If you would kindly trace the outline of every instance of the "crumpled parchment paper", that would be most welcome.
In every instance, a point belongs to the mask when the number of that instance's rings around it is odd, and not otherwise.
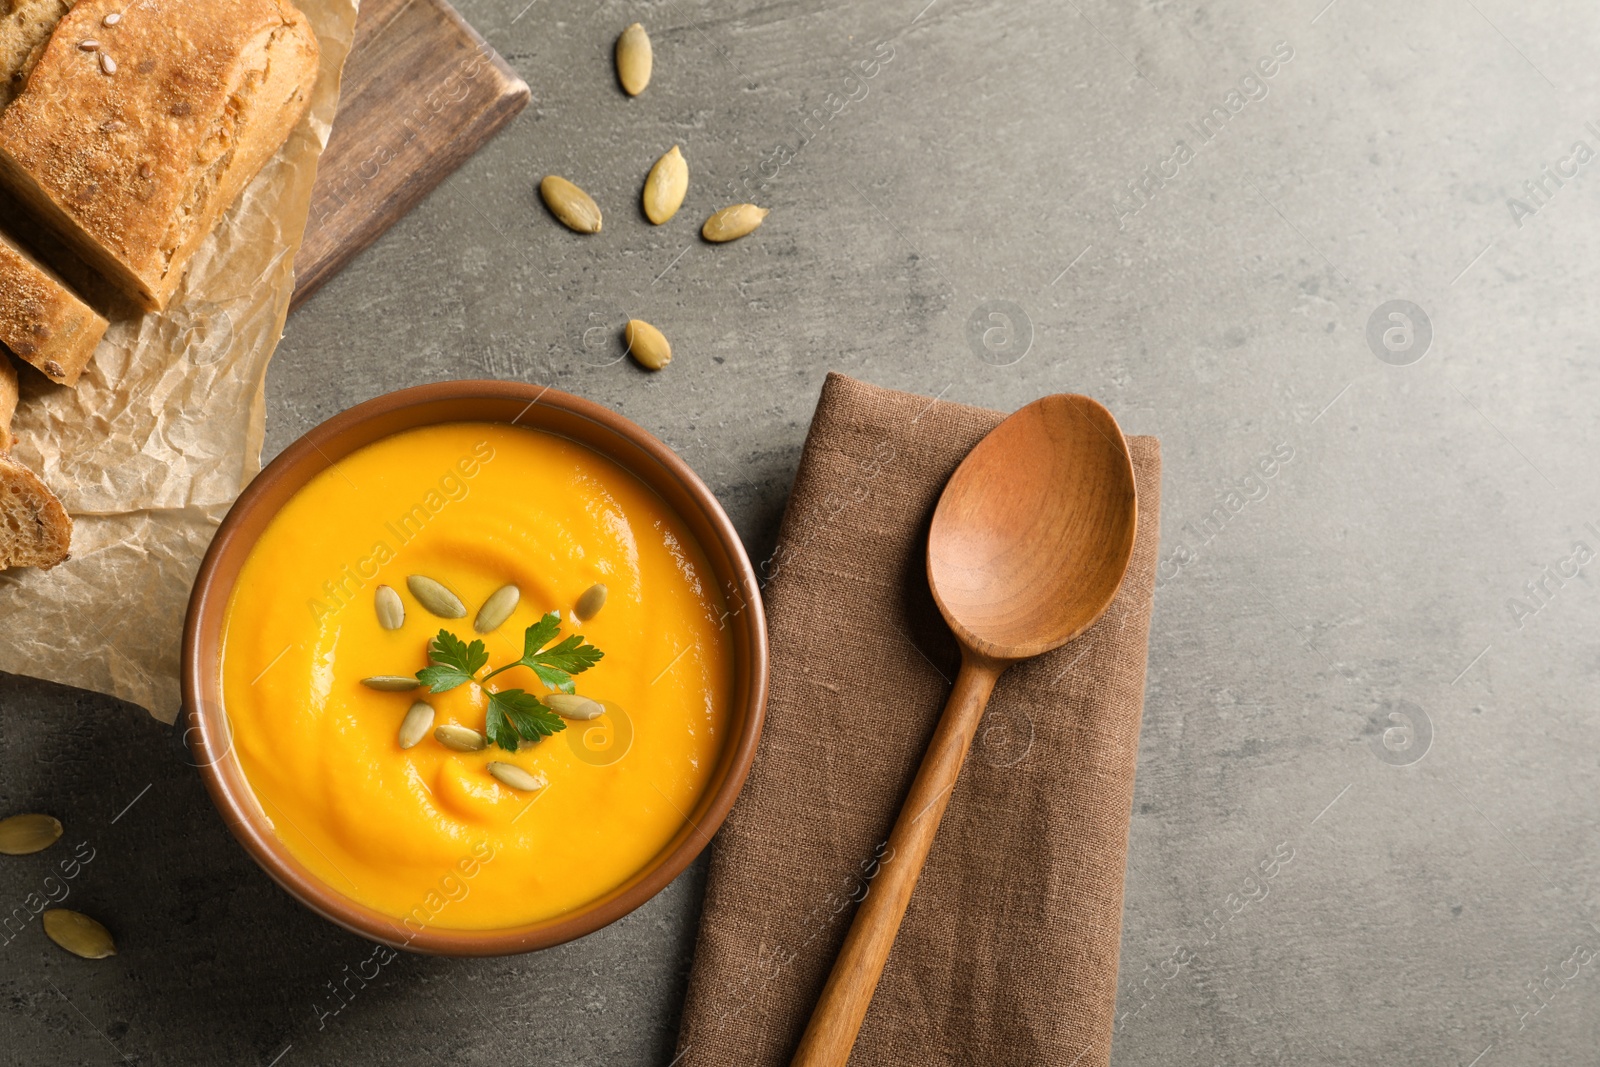
[[[326,145],[338,104],[340,75],[353,36],[358,0],[297,0],[321,42],[321,68],[309,115],[232,208],[194,259],[169,311],[115,321],[76,388],[61,387],[28,373],[14,424],[16,457],[40,474],[75,519],[70,560],[47,572],[21,568],[0,573],[0,612],[9,633],[0,642],[0,670],[100,691],[141,705],[162,721],[173,722],[179,711],[179,655],[189,589],[203,554],[230,504],[259,469],[264,427],[264,383],[268,363],[281,334],[294,284],[293,261],[301,243],[319,156]]]

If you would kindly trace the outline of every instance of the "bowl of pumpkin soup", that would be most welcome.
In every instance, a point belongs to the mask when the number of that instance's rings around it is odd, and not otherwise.
[[[336,416],[290,446],[251,483],[224,520],[198,573],[186,618],[182,678],[189,749],[228,828],[266,872],[307,907],[349,930],[399,949],[450,955],[503,955],[551,946],[596,930],[646,902],[697,857],[730,809],[754,758],[766,693],[766,634],[757,581],[737,534],[710,491],[667,446],[616,413],[571,395],[519,383],[468,381],[421,386],[380,397]]]

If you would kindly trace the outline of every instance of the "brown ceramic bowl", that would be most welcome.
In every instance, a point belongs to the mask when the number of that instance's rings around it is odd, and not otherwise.
[[[763,720],[767,677],[766,627],[756,577],[734,528],[710,491],[682,460],[654,436],[610,410],[556,390],[512,382],[456,381],[415,387],[382,396],[337,415],[300,438],[261,472],[231,508],[202,562],[188,605],[181,668],[187,740],[213,801],[233,834],[270,876],[307,907],[340,926],[380,943],[419,952],[463,956],[503,955],[549,947],[595,931],[639,907],[668,884],[702,851],[731,808],[752,763]],[[458,420],[513,423],[562,435],[606,456],[650,486],[686,522],[702,546],[727,600],[736,671],[730,736],[706,788],[683,828],[645,867],[612,892],[572,912],[545,921],[504,930],[461,931],[401,922],[349,899],[304,868],[281,843],[265,819],[230,745],[221,688],[220,641],[223,619],[233,585],[257,538],[285,502],[314,476],[361,447],[402,430]]]

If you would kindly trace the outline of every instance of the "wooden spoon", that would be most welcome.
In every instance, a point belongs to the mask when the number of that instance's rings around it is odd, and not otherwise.
[[[886,857],[858,911],[792,1063],[797,1067],[842,1067],[847,1061],[919,875],[994,686],[1007,666],[1059,647],[1088,629],[1109,607],[1126,573],[1134,542],[1137,506],[1131,455],[1117,422],[1102,405],[1082,395],[1053,395],[1021,408],[980,441],[951,477],[936,508],[929,535],[928,574],[934,596],[962,649],[962,665],[936,731],[889,839]]]

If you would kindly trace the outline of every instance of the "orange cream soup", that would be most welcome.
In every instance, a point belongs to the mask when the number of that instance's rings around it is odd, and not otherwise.
[[[364,448],[312,480],[277,514],[249,555],[228,606],[222,656],[224,700],[242,769],[286,848],[330,886],[382,913],[435,928],[500,929],[558,916],[607,893],[642,868],[677,833],[703,790],[719,755],[731,697],[732,669],[720,595],[702,552],[679,518],[639,480],[585,447],[543,432],[495,424],[460,423],[410,430]],[[375,692],[358,684],[364,676],[413,673],[427,665],[427,645],[441,627],[474,641],[472,618],[488,595],[510,581],[523,591],[514,615],[485,640],[491,669],[519,658],[523,631],[550,610],[561,611],[563,637],[577,632],[605,652],[600,664],[575,678],[578,693],[606,703],[607,714],[510,753],[496,747],[465,755],[445,748],[430,735],[408,751],[398,747],[397,728],[414,699],[428,699],[437,720],[484,730],[486,696],[473,684],[444,694]],[[406,589],[407,574],[434,576],[461,595],[469,617],[445,622],[429,614]],[[549,779],[547,788],[530,795],[503,786],[484,769],[491,760],[508,761]],[[407,617],[397,632],[379,627],[373,594],[381,583],[400,591]],[[589,622],[576,626],[571,606],[596,581],[610,588],[604,608]],[[549,691],[520,666],[495,678],[490,687]]]

